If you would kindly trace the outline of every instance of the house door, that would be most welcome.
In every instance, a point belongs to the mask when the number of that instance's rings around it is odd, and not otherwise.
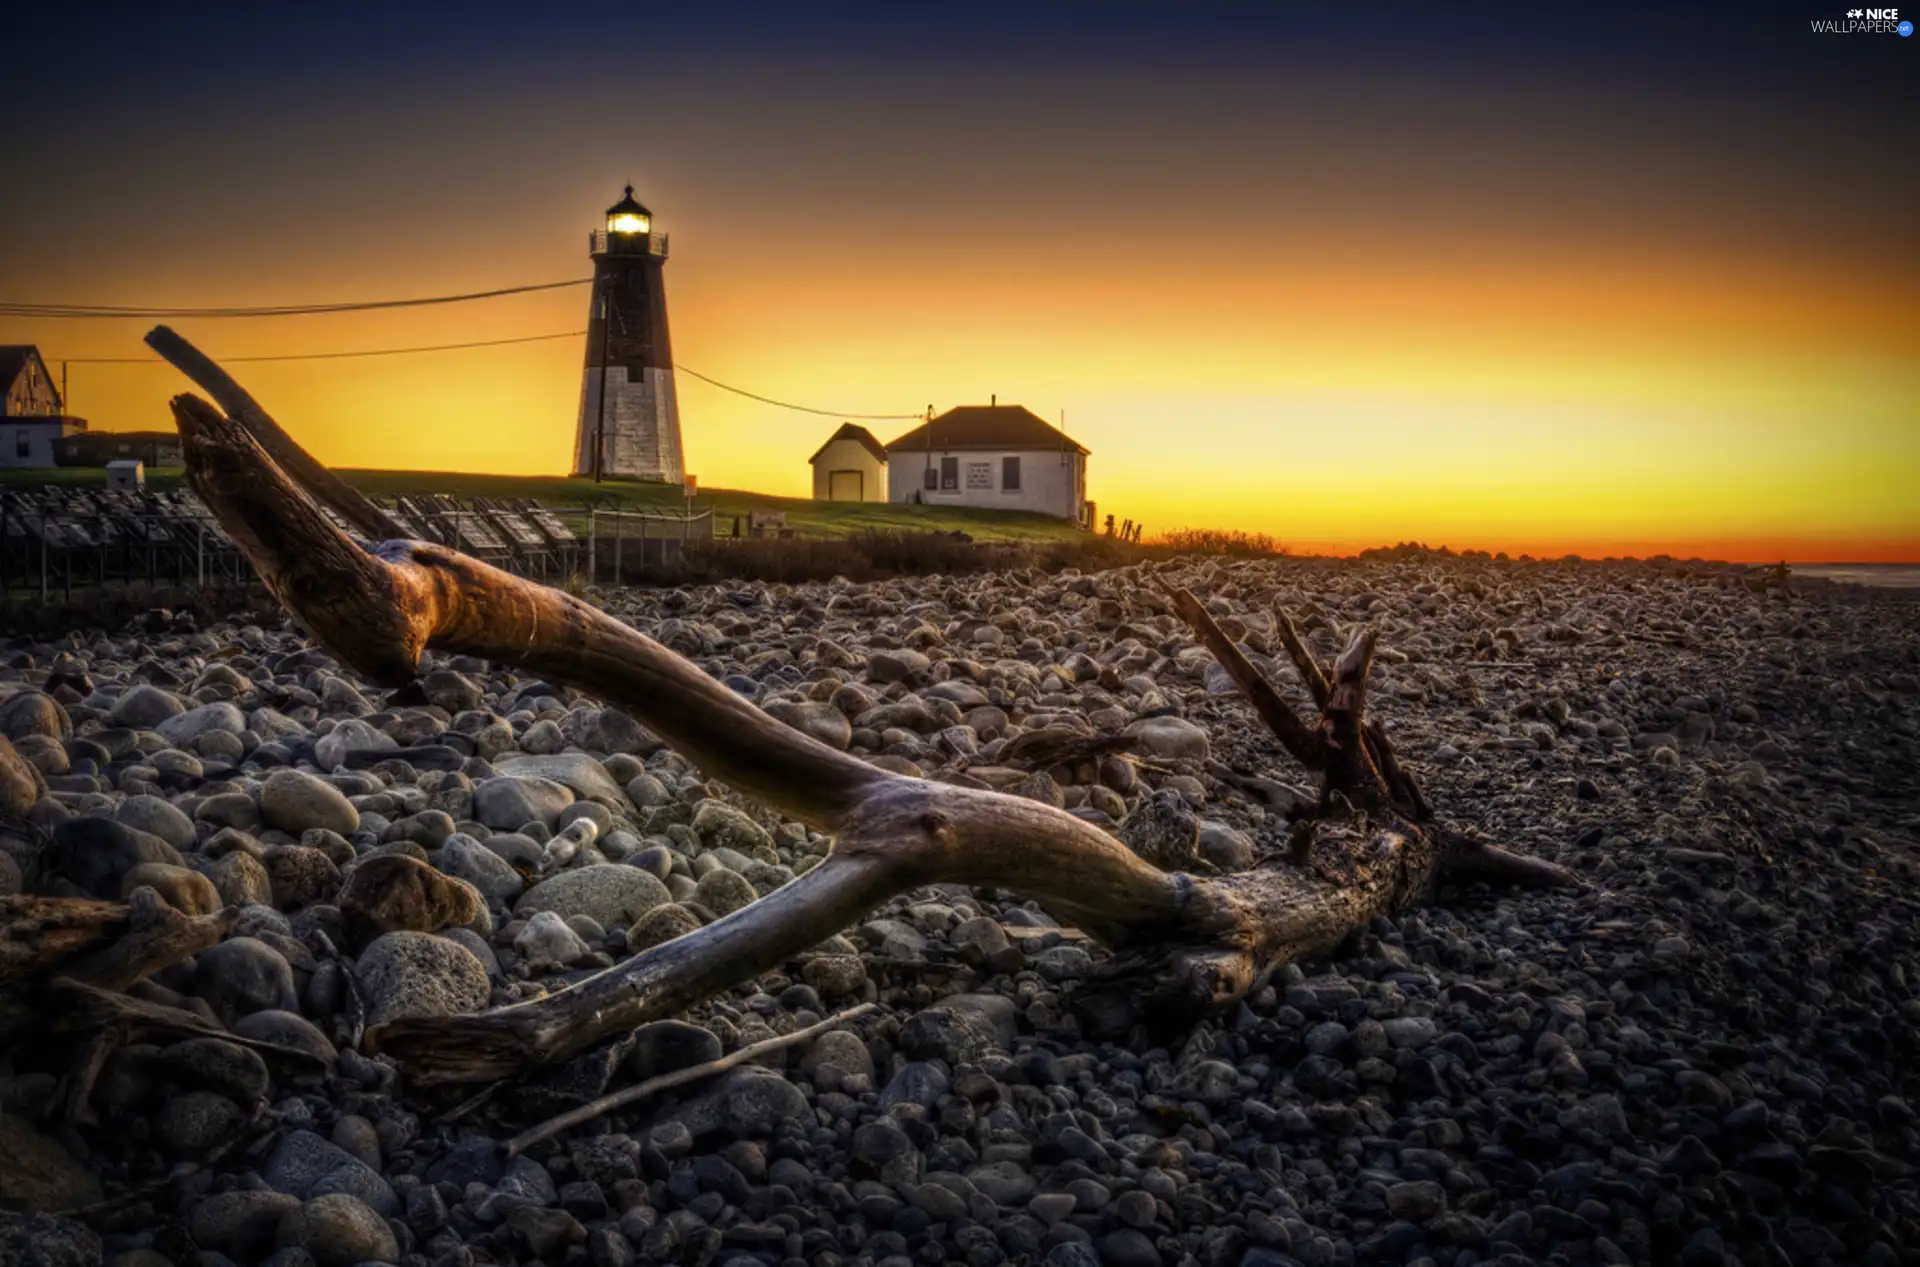
[[[829,500],[842,501],[863,501],[863,472],[856,470],[830,470],[829,483]]]

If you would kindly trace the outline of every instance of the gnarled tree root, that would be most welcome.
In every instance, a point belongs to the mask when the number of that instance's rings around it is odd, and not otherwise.
[[[1363,629],[1335,667],[1317,731],[1228,663],[1291,751],[1325,778],[1329,803],[1355,807],[1314,824],[1306,866],[1276,861],[1244,873],[1206,878],[1157,870],[1094,825],[1035,802],[886,772],[788,728],[663,646],[587,603],[434,544],[395,540],[365,546],[340,533],[320,510],[324,502],[351,524],[377,526],[383,516],[303,453],[225,374],[164,327],[148,341],[231,409],[231,416],[190,395],[173,400],[191,482],[269,586],[333,654],[375,682],[398,689],[414,679],[427,648],[485,657],[580,689],[630,711],[711,776],[837,838],[831,853],[810,871],[744,909],[542,999],[472,1016],[394,1021],[367,1031],[366,1040],[419,1084],[487,1081],[572,1055],[647,1020],[666,1016],[785,962],[899,893],[942,881],[1012,890],[1152,970],[1141,977],[1121,1020],[1197,1015],[1234,1003],[1285,962],[1330,950],[1373,917],[1424,900],[1450,851],[1420,825],[1410,779],[1393,786],[1382,772],[1388,750],[1364,728],[1364,687],[1374,636]]]

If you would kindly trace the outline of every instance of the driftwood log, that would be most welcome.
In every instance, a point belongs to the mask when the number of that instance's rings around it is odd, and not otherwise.
[[[711,777],[836,838],[819,864],[752,905],[541,999],[465,1017],[397,1020],[368,1030],[365,1045],[390,1056],[415,1084],[490,1081],[566,1057],[772,969],[854,923],[888,897],[938,882],[1009,889],[1113,948],[1120,974],[1085,995],[1091,1017],[1108,1026],[1187,1019],[1235,1003],[1284,963],[1332,950],[1375,916],[1425,900],[1443,871],[1534,884],[1570,883],[1568,872],[1432,828],[1426,802],[1364,710],[1375,633],[1359,628],[1328,675],[1293,637],[1286,641],[1321,711],[1317,727],[1304,723],[1187,594],[1175,601],[1293,756],[1323,779],[1322,811],[1300,830],[1293,857],[1212,878],[1158,870],[1094,824],[1029,800],[889,773],[787,727],[662,645],[580,598],[511,575],[443,546],[408,540],[356,541],[338,530],[321,509],[374,536],[388,518],[302,451],[220,367],[162,326],[147,341],[226,409],[187,394],[172,401],[191,483],[276,596],[345,664],[389,689],[414,682],[428,649],[483,657],[567,684],[630,711]]]

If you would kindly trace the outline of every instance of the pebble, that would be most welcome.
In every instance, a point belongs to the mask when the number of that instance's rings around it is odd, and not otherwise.
[[[1278,606],[1325,661],[1356,620],[1381,632],[1371,704],[1444,816],[1589,874],[1581,892],[1470,894],[1377,920],[1330,961],[1289,968],[1234,1012],[1182,1033],[1108,1044],[1090,1037],[1072,1002],[1107,954],[1007,891],[945,886],[902,896],[761,978],[552,1071],[549,1095],[598,1070],[594,1094],[716,1057],[866,998],[879,1010],[810,1043],[592,1122],[506,1164],[491,1106],[448,1126],[422,1110],[388,1064],[335,1041],[399,1015],[444,1015],[527,998],[702,927],[812,867],[831,842],[711,782],[628,716],[479,660],[439,656],[410,695],[359,681],[289,628],[169,621],[150,631],[86,630],[26,649],[0,675],[0,806],[46,835],[4,834],[0,886],[114,898],[147,887],[181,910],[245,907],[228,939],[138,989],[243,1037],[310,1054],[301,1062],[210,1037],[130,1047],[101,1073],[102,1127],[34,1136],[112,1193],[259,1130],[261,1140],[152,1198],[153,1219],[107,1234],[100,1260],[151,1267],[139,1254],[301,1267],[376,1255],[414,1267],[576,1258],[599,1267],[653,1260],[1278,1264],[1579,1262],[1896,1261],[1914,1223],[1914,1082],[1900,1059],[1920,1025],[1904,944],[1920,698],[1910,603],[1821,585],[1767,593],[1742,572],[1686,563],[1500,561],[1404,548],[1354,562],[1186,560],[1136,569],[595,593],[621,618],[673,645],[774,719],[865,761],[1066,806],[1160,865],[1232,873],[1278,856],[1315,795],[1163,601],[1163,581],[1188,585],[1293,699],[1305,698],[1289,667],[1272,667]],[[0,1069],[5,1121],[52,1095],[17,1058]],[[1115,744],[1086,759],[1025,761],[1035,746],[1097,736]],[[1221,766],[1265,779],[1247,789],[1220,780]]]

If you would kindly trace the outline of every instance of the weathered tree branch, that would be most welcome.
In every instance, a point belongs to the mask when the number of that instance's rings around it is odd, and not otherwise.
[[[478,1082],[565,1057],[646,1020],[673,1014],[722,989],[770,969],[846,927],[888,896],[943,881],[1014,890],[1152,969],[1131,998],[1129,1019],[1190,1015],[1234,1002],[1283,962],[1332,949],[1373,916],[1422,899],[1440,859],[1435,841],[1398,811],[1363,741],[1364,684],[1373,635],[1362,633],[1342,660],[1328,714],[1316,734],[1266,687],[1288,746],[1306,764],[1325,768],[1330,788],[1377,814],[1326,818],[1313,826],[1309,866],[1275,863],[1221,878],[1162,873],[1090,823],[1037,802],[887,773],[785,726],[662,646],[589,604],[435,545],[397,540],[364,549],[340,534],[316,506],[308,459],[278,462],[258,442],[266,417],[250,399],[231,418],[192,396],[174,399],[190,480],[269,586],[341,661],[388,687],[409,683],[429,646],[519,666],[625,707],[714,778],[837,837],[832,852],[811,870],[744,909],[540,1000],[472,1016],[388,1022],[365,1036],[417,1082]],[[185,352],[173,359],[201,381]],[[1257,672],[1240,683],[1253,696]],[[293,443],[273,427],[274,445]]]
[[[529,1128],[509,1140],[504,1150],[511,1157],[532,1145],[626,1105],[714,1075],[781,1050],[801,1044],[873,1010],[873,1003],[863,1003],[798,1030],[753,1043],[717,1058],[657,1076],[607,1094]]]
[[[1190,592],[1182,588],[1173,594],[1174,606],[1247,698],[1262,720],[1291,755],[1308,770],[1322,770],[1326,759],[1321,737],[1303,722],[1273,686],[1246,657]]]

